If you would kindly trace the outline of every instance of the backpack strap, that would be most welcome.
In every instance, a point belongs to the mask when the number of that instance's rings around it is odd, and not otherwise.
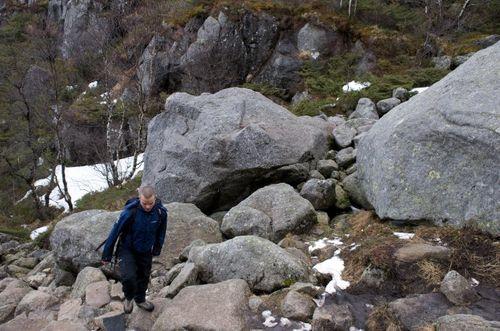
[[[125,238],[131,231],[134,223],[135,223],[135,220],[137,212],[137,207],[133,209],[132,209],[130,218],[127,221],[119,237],[117,245],[115,250],[114,253],[115,260],[117,260],[119,249],[122,243],[122,242]]]

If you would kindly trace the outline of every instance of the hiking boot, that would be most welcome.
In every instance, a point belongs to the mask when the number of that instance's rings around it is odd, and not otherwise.
[[[133,308],[133,301],[131,300],[125,299],[124,304],[123,302],[124,313],[129,314],[132,312]]]
[[[137,303],[136,301],[136,303],[138,307],[147,311],[150,312],[154,310],[154,306],[151,302],[147,301],[143,301],[145,302]]]

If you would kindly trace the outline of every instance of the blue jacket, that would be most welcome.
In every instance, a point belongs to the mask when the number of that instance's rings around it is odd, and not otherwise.
[[[121,213],[119,219],[115,222],[111,231],[107,239],[103,250],[102,261],[111,261],[115,244],[119,237],[125,229],[129,229],[121,242],[122,247],[130,249],[135,252],[142,253],[149,253],[155,256],[159,256],[164,242],[167,225],[167,210],[158,198],[151,211],[146,212],[140,204],[139,197],[128,201]],[[132,217],[135,211],[135,220],[132,225]]]

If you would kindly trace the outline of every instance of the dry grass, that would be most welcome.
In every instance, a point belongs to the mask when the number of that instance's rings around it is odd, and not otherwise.
[[[383,304],[375,307],[369,315],[365,325],[368,331],[389,331],[387,330],[396,331],[402,331],[403,329],[400,324],[396,316],[392,313],[387,304]]]
[[[390,272],[393,268],[394,263],[393,254],[396,249],[400,246],[399,239],[393,235],[393,230],[387,223],[383,223],[373,212],[363,211],[354,215],[349,221],[351,232],[347,243],[355,243],[361,245],[354,251],[345,250],[345,259],[346,267],[343,274],[345,278],[352,282],[358,282],[363,272],[368,266],[381,269]]]
[[[500,243],[497,237],[472,227],[465,227],[461,229],[453,228],[448,226],[444,227],[435,227],[427,226],[417,228],[416,235],[417,236],[431,242],[436,242],[438,238],[441,243],[449,247],[452,251],[449,268],[457,271],[467,278],[474,277],[482,283],[496,287],[500,287]]]
[[[426,281],[427,285],[432,286],[439,286],[446,273],[448,270],[444,268],[441,264],[434,261],[426,260],[422,260],[417,263],[419,270],[419,276]]]

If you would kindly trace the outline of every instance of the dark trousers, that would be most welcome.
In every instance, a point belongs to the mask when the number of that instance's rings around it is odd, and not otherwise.
[[[146,291],[148,286],[152,262],[152,255],[148,253],[141,254],[130,249],[124,247],[120,248],[119,261],[122,287],[126,299],[130,300],[134,299],[138,303],[144,302]]]

